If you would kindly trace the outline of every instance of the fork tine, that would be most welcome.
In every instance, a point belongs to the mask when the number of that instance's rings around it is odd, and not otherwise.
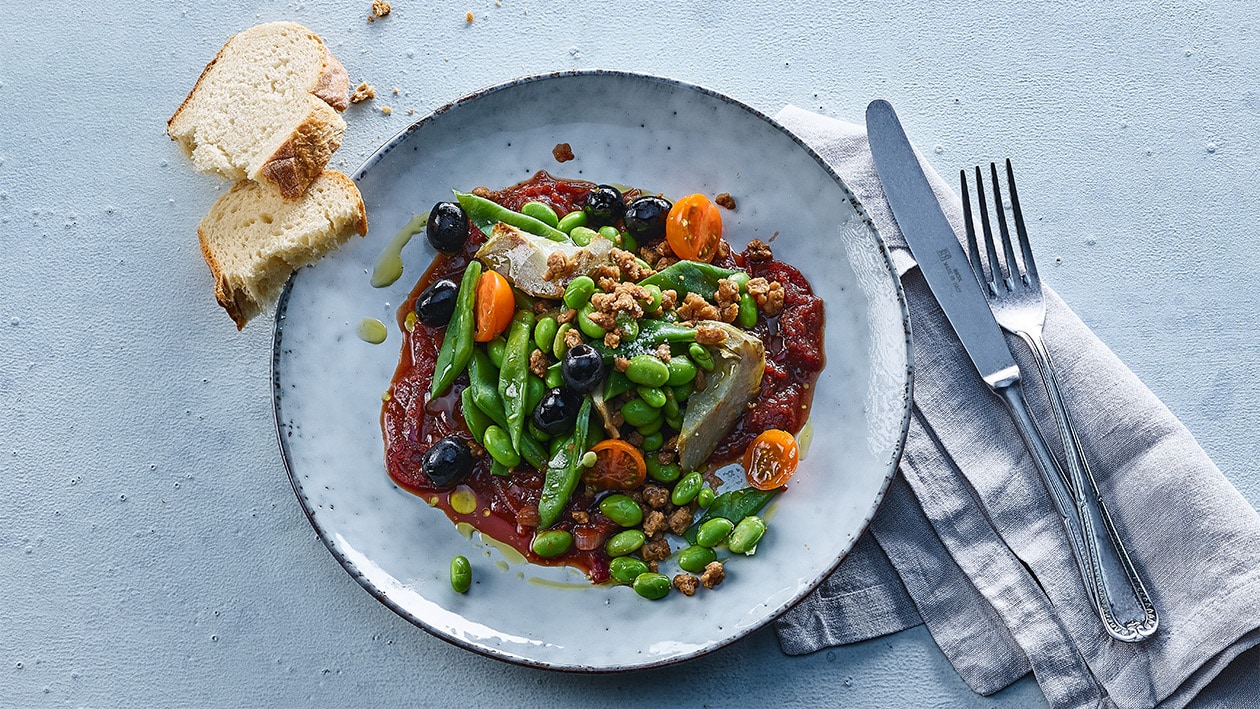
[[[995,163],[990,163],[990,170],[993,189],[993,196],[994,208],[1001,238],[1005,267],[1003,273],[1007,289],[1012,290],[1017,276],[1020,276],[1021,283],[1024,282],[1016,259],[1003,204],[1001,188]]]
[[[1012,207],[1015,228],[1026,273],[1024,279],[1027,285],[1039,287],[1039,276],[1037,271],[1018,198],[1011,160],[1007,158],[1005,162],[1008,188]]]
[[[985,248],[988,259],[990,276],[987,281],[991,290],[996,293],[998,283],[1001,281],[1000,270],[1000,264],[997,254],[987,204],[985,197],[984,184],[981,169],[978,165],[975,169],[977,192],[982,229],[984,236]]]
[[[961,195],[964,213],[964,222],[968,245],[969,259],[974,273],[981,283],[987,283],[983,263],[980,256],[969,194],[966,170],[960,170]]]

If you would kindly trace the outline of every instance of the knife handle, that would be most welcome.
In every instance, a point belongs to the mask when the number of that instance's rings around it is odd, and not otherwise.
[[[1119,553],[1109,537],[1096,527],[1099,518],[1089,511],[1091,507],[1082,491],[1071,489],[1031,415],[1018,378],[994,387],[994,391],[1002,397],[1016,424],[1017,430],[1031,454],[1065,530],[1078,568],[1091,601],[1109,635],[1121,641],[1136,642],[1150,635],[1137,632],[1134,628],[1137,623],[1122,624],[1116,620],[1112,595],[1122,590],[1119,586],[1106,580],[1110,574],[1103,569],[1120,568]],[[1109,516],[1102,520],[1108,534],[1115,532]],[[1100,506],[1091,508],[1100,511],[1101,503],[1095,494],[1094,501]]]
[[[1087,544],[1098,549],[1098,599],[1107,632],[1116,639],[1127,642],[1137,642],[1151,636],[1158,627],[1158,615],[1141,578],[1126,550],[1121,537],[1105,505],[1055,376],[1049,352],[1038,338],[1022,331],[1016,333],[1030,349],[1053,411],[1068,467],[1067,484],[1072,487]]]

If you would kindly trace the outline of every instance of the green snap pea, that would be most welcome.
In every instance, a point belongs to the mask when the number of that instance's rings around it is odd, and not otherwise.
[[[548,458],[546,450],[540,441],[545,441],[545,438],[536,438],[530,435],[522,435],[520,442],[520,448],[519,452],[522,458],[537,470],[543,470],[547,463]]]
[[[594,238],[599,236],[598,232],[585,226],[575,226],[569,233],[570,238],[577,246],[588,246]]]
[[[546,316],[538,319],[534,328],[534,343],[545,353],[553,352],[554,340],[559,328],[559,325],[554,317]]]
[[[641,435],[646,437],[658,433],[664,424],[664,418],[659,416],[651,422],[645,425],[636,427],[636,431]]]
[[[599,227],[598,234],[601,236],[616,244],[620,233],[616,228],[610,225]]]
[[[526,202],[520,209],[521,213],[534,218],[544,223],[553,228],[557,227],[559,218],[555,211],[547,204],[539,202]]]
[[[547,464],[538,505],[540,521],[540,528],[550,527],[559,517],[578,484],[582,470],[581,459],[587,449],[587,440],[592,406],[590,397],[583,397],[582,403],[579,409],[574,431],[567,437],[558,437],[552,442],[555,450],[551,459]],[[555,441],[562,442],[557,447]]]
[[[504,429],[496,425],[491,425],[485,430],[483,444],[487,451],[493,459],[510,469],[520,464],[520,456],[513,447],[510,436]]]
[[[708,521],[718,518],[725,518],[733,524],[747,516],[754,515],[764,507],[777,493],[781,492],[784,488],[778,488],[766,491],[750,487],[729,491],[716,496],[703,517],[690,527],[683,536],[689,541],[695,540],[699,531]]]
[[[613,558],[610,562],[610,575],[619,582],[626,584],[632,584],[639,575],[649,572],[649,568],[646,563],[636,558],[627,556]]]
[[[533,552],[542,558],[552,558],[564,554],[570,547],[572,543],[572,536],[570,532],[563,530],[550,530],[537,533],[531,545]]]
[[[490,200],[468,193],[455,192],[456,199],[465,211],[471,222],[487,235],[491,233],[495,224],[503,222],[529,233],[555,241],[568,241],[566,235],[561,231],[534,217],[508,209]]]
[[[695,534],[695,544],[711,548],[720,544],[725,541],[735,527],[734,523],[725,518],[717,517],[702,523]]]
[[[572,330],[574,326],[569,323],[562,323],[559,326],[554,339],[551,352],[556,359],[561,360],[568,348],[565,344],[568,332]]]
[[[615,398],[635,387],[624,374],[613,370],[605,384],[604,397],[606,401]]]
[[[646,456],[645,461],[649,476],[657,481],[668,483],[673,482],[681,476],[681,467],[678,463],[660,464],[657,456]]]
[[[473,355],[474,343],[475,314],[474,309],[476,285],[482,270],[480,262],[471,260],[464,273],[457,294],[454,312],[446,328],[436,361],[429,398],[433,399],[445,393],[467,366]]]
[[[580,209],[569,213],[560,218],[556,227],[560,231],[569,234],[575,227],[584,226],[587,222],[587,216],[584,211]]]
[[[690,359],[682,355],[672,356],[667,366],[669,371],[669,376],[667,382],[669,386],[680,386],[692,382],[696,374],[696,366]]]
[[[716,560],[716,553],[710,548],[697,545],[688,547],[681,552],[678,561],[678,565],[684,570],[692,573],[699,574],[703,572],[706,566]]]
[[[683,476],[675,485],[671,493],[671,502],[677,506],[682,506],[691,502],[698,494],[705,484],[699,471],[692,471]]]
[[[713,371],[715,364],[712,355],[704,346],[693,342],[688,346],[688,353],[692,361],[701,368],[707,371]]]
[[[703,487],[697,495],[696,500],[698,505],[702,508],[707,508],[711,506],[715,498],[715,493],[710,487]]]
[[[585,306],[597,289],[594,280],[588,276],[583,275],[577,277],[567,285],[563,297],[563,301],[568,308],[579,309]]]
[[[654,433],[645,435],[643,440],[642,447],[645,452],[654,452],[660,450],[664,443],[663,435],[659,431]]]
[[[548,389],[544,380],[534,374],[530,373],[527,378],[526,387],[526,407],[527,419],[545,396]]]
[[[755,299],[749,293],[745,293],[740,296],[738,310],[735,324],[740,327],[746,329],[751,329],[756,325],[758,317],[758,313]]]
[[[506,341],[501,335],[486,343],[486,353],[496,368],[501,368],[506,347]]]
[[[533,412],[527,408],[528,401],[527,390],[529,375],[529,358],[533,345],[531,335],[535,318],[530,311],[518,311],[514,317],[509,329],[503,364],[500,370],[498,389],[506,414],[508,425],[507,429],[514,448],[519,448],[525,420]]]
[[[766,526],[762,518],[755,515],[751,515],[744,518],[735,526],[728,539],[728,547],[732,553],[739,553],[751,556],[755,551],[757,544],[765,534]]]
[[[540,442],[540,444],[551,440],[552,437],[548,434],[538,429],[531,418],[526,425],[526,432],[536,441]]]
[[[630,359],[629,365],[625,373],[632,382],[652,387],[658,387],[666,384],[669,378],[669,370],[667,365],[654,355],[640,354]]]
[[[461,390],[461,409],[464,420],[470,432],[478,443],[484,445],[484,436],[486,429],[494,422],[475,404],[471,385]]]
[[[634,579],[632,586],[636,593],[649,600],[658,600],[668,595],[672,587],[669,577],[662,574],[650,572],[640,574]]]
[[[577,320],[580,330],[588,337],[596,339],[602,339],[605,334],[605,330],[590,319],[590,315],[594,312],[592,304],[588,303],[578,310]]]
[[[605,550],[610,557],[620,557],[633,553],[642,547],[646,541],[646,534],[640,529],[626,529],[610,537],[606,543]]]
[[[600,501],[599,506],[601,512],[618,525],[625,527],[633,527],[643,522],[643,514],[641,506],[627,495],[618,493],[609,496]]]
[[[638,396],[653,408],[661,409],[668,403],[668,396],[659,388],[640,385],[635,388]]]
[[[656,285],[664,290],[671,289],[676,291],[680,303],[688,293],[697,293],[712,303],[718,288],[718,281],[731,276],[735,271],[718,267],[707,263],[683,260],[670,265],[656,274],[642,280],[639,285]]]
[[[470,384],[468,389],[472,390],[472,399],[476,406],[496,424],[505,429],[508,425],[506,415],[498,391],[499,371],[495,368],[487,354],[477,348],[469,366],[469,376]]]
[[[559,366],[548,367],[546,375],[544,379],[546,386],[550,389],[562,386],[564,383],[562,371]]]
[[[624,404],[621,409],[622,416],[626,423],[635,427],[647,425],[656,419],[660,416],[659,410],[652,407],[640,399],[632,399]]]
[[[449,576],[451,585],[454,591],[458,593],[465,593],[470,589],[472,581],[472,572],[470,563],[466,557],[460,555],[452,558],[449,570]]]

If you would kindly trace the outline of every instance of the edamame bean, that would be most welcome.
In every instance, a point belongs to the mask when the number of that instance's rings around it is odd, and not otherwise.
[[[546,394],[548,388],[544,380],[536,375],[531,373],[527,376],[526,383],[526,410],[532,419],[532,414]]]
[[[501,368],[506,347],[506,339],[500,336],[493,339],[486,344],[486,352],[495,367]]]
[[[642,447],[645,452],[654,452],[660,450],[664,443],[663,433],[658,432],[650,434],[644,436]]]
[[[576,245],[584,247],[589,245],[593,239],[599,236],[598,232],[585,226],[576,226],[569,232],[569,236]]]
[[[654,387],[663,386],[669,379],[669,367],[657,357],[647,354],[640,354],[630,359],[629,365],[625,372],[626,376],[634,383]]]
[[[701,368],[707,371],[711,371],[715,368],[715,363],[710,352],[701,344],[692,342],[688,348],[688,353],[692,361]]]
[[[527,433],[540,443],[544,443],[551,440],[552,436],[538,429],[534,423],[531,416],[529,421],[527,421],[526,428]]]
[[[696,374],[696,368],[692,361],[686,357],[681,355],[677,355],[672,357],[667,365],[669,373],[667,382],[669,386],[680,386],[692,382]]]
[[[619,312],[615,317],[615,321],[617,328],[622,334],[623,340],[632,340],[638,337],[640,332],[640,327],[638,322],[628,314]]]
[[[590,298],[597,290],[595,282],[590,276],[579,276],[569,283],[563,296],[563,301],[568,308],[580,309],[589,302]]]
[[[467,558],[461,555],[452,558],[449,570],[450,583],[454,591],[458,593],[465,593],[469,590],[472,580],[472,573],[471,566]]]
[[[728,539],[728,547],[732,553],[740,553],[751,556],[755,551],[756,547],[766,530],[766,526],[761,517],[754,515],[745,517],[735,526]]]
[[[725,541],[735,527],[734,523],[724,518],[714,518],[707,521],[698,528],[696,535],[696,544],[711,548],[720,544]]]
[[[664,424],[677,431],[682,431],[683,419],[681,415],[676,417],[664,417]]]
[[[588,302],[578,310],[577,320],[580,330],[588,337],[595,339],[602,339],[605,334],[605,330],[600,326],[591,320],[590,316],[593,312],[593,306]]]
[[[638,433],[646,437],[659,432],[664,424],[664,418],[658,416],[655,420],[643,426],[635,427]]]
[[[490,470],[491,474],[502,477],[507,477],[511,475],[511,470],[497,461],[492,459],[492,462]]]
[[[643,514],[641,506],[627,495],[618,493],[609,496],[600,501],[599,506],[602,513],[618,525],[625,527],[633,527],[643,522]]]
[[[712,503],[716,496],[713,490],[708,487],[703,487],[697,495],[696,500],[699,507],[707,509]]]
[[[638,396],[653,408],[659,409],[667,405],[668,399],[666,395],[660,388],[650,387],[639,385],[636,389]]]
[[[740,287],[740,292],[745,292],[747,284],[751,278],[748,273],[741,271],[737,271],[728,276],[728,279]]]
[[[702,546],[689,546],[681,552],[678,561],[679,566],[684,570],[689,572],[698,574],[702,573],[707,565],[716,560],[716,554],[712,549]]]
[[[681,404],[686,401],[693,392],[694,388],[694,379],[693,382],[689,383],[673,388],[674,398]]]
[[[683,476],[675,485],[671,493],[671,502],[677,506],[682,506],[691,502],[698,494],[704,485],[704,481],[698,471],[692,471]]]
[[[557,360],[562,360],[568,348],[565,343],[568,334],[574,327],[569,323],[562,323],[559,326],[553,342],[552,353]]]
[[[638,246],[637,241],[633,236],[628,233],[620,233],[617,242],[620,248],[621,248],[632,253],[638,253]]]
[[[646,456],[645,458],[648,475],[657,481],[667,483],[677,480],[681,475],[681,467],[676,463],[660,464],[657,456]]]
[[[599,228],[598,233],[601,236],[617,244],[619,233],[617,229],[611,225],[607,225]]]
[[[626,423],[636,427],[647,425],[660,417],[660,411],[650,406],[641,399],[632,399],[624,404],[621,409],[622,416]]]
[[[605,549],[610,557],[618,557],[625,556],[641,548],[646,541],[646,536],[642,530],[636,529],[627,529],[610,537],[606,543]]]
[[[758,313],[755,299],[749,293],[745,293],[740,296],[738,309],[735,324],[740,327],[746,329],[751,329],[756,325],[758,317]]]
[[[668,595],[672,587],[669,577],[659,573],[649,572],[641,574],[634,579],[632,587],[639,595],[650,600],[658,600]]]
[[[640,302],[645,312],[651,313],[659,309],[662,303],[663,297],[663,293],[659,286],[652,284],[643,287],[648,294],[648,299]]]
[[[662,411],[666,419],[673,418],[677,418],[681,416],[681,410],[675,396],[672,388],[663,390],[666,396],[666,402],[662,409]]]
[[[539,220],[553,228],[558,226],[559,218],[555,211],[549,205],[539,202],[528,202],[520,208],[521,213]]]
[[[585,468],[592,468],[598,461],[598,455],[593,451],[588,450],[581,458],[580,465]]]
[[[570,532],[562,530],[547,530],[536,535],[531,546],[534,553],[543,558],[552,558],[565,553],[570,547],[572,543],[572,536]]]
[[[553,351],[554,340],[560,326],[553,317],[547,316],[538,319],[535,325],[534,334],[534,340],[536,345],[545,353]]]
[[[642,560],[632,557],[618,557],[610,560],[610,575],[615,579],[626,584],[632,584],[639,575],[649,572],[649,567]]]
[[[484,437],[484,446],[493,459],[509,469],[516,467],[520,462],[520,457],[513,447],[510,436],[507,431],[496,425],[491,425],[486,429]]]
[[[562,371],[558,368],[548,368],[544,381],[548,389],[553,389],[564,385],[564,383]]]
[[[584,226],[587,222],[587,216],[583,210],[579,210],[568,213],[558,220],[556,227],[561,232],[570,233],[575,227]]]

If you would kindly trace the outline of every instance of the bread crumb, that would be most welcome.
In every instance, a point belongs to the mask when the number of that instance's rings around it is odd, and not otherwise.
[[[714,561],[707,564],[700,578],[701,583],[708,589],[712,589],[723,581],[725,577],[725,573],[722,563],[718,561]]]
[[[410,107],[407,111],[407,115],[414,115],[415,111],[414,109],[410,109]]]
[[[394,96],[400,95],[400,88],[398,87],[393,87],[392,92]]]
[[[733,210],[736,209],[736,203],[729,193],[720,193],[714,200],[716,204],[729,210]]]
[[[553,149],[552,153],[555,160],[560,163],[563,163],[574,159],[574,154],[569,143],[558,143]]]
[[[474,15],[472,11],[467,11],[465,17],[466,23],[470,24],[474,22]]]
[[[383,115],[390,115],[392,112],[392,108],[386,105],[381,107],[380,110]]]
[[[355,88],[350,97],[350,103],[355,104],[370,100],[375,98],[375,92],[374,87],[365,82],[361,82],[361,84]]]
[[[689,574],[678,574],[673,577],[672,585],[686,596],[693,596],[700,582],[698,578]]]
[[[368,17],[368,22],[373,22],[378,18],[388,15],[392,10],[391,4],[385,0],[373,0],[371,8],[372,12]]]

